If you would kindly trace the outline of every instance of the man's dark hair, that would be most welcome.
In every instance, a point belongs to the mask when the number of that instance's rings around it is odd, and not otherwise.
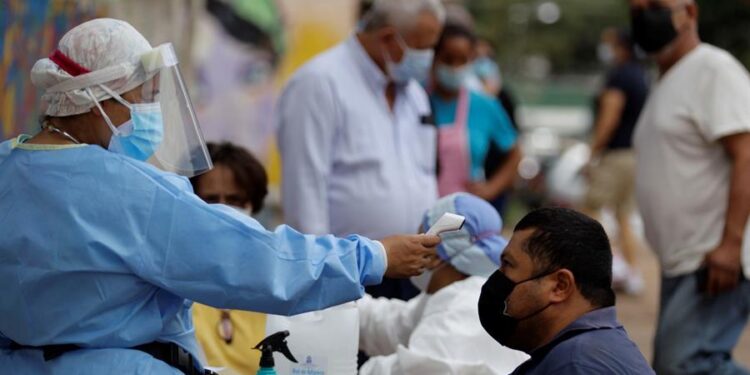
[[[261,163],[249,152],[243,148],[227,142],[219,144],[211,143],[207,144],[209,154],[214,165],[223,165],[231,170],[239,188],[245,191],[249,202],[252,206],[253,214],[257,213],[262,210],[265,198],[268,193],[268,178],[265,170]],[[191,183],[196,187],[201,176],[198,176],[191,179]]]
[[[607,307],[615,304],[615,295],[612,289],[612,254],[609,240],[601,224],[595,220],[574,210],[562,208],[543,208],[530,212],[515,227],[514,232],[529,229],[534,231],[523,246],[523,248],[535,264],[535,274],[543,274],[560,269],[567,269],[573,273],[578,287],[584,297],[597,307]]]
[[[471,43],[472,47],[477,43],[477,38],[473,31],[467,27],[463,25],[459,24],[447,24],[443,29],[442,33],[435,47],[435,52],[436,54],[440,52],[448,40],[455,37],[459,37],[466,38]]]

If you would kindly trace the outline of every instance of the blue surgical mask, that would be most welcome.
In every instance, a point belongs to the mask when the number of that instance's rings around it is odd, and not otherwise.
[[[439,64],[436,69],[436,77],[439,85],[446,89],[453,91],[458,91],[463,87],[471,73],[469,65],[466,65],[458,67],[453,67],[443,64]]]
[[[164,134],[164,127],[161,108],[161,104],[157,103],[149,103],[129,104],[131,115],[131,119],[116,129],[117,131],[112,134],[108,148],[110,151],[128,156],[141,161],[145,161],[153,155],[162,142]]]
[[[392,61],[387,52],[385,52],[387,70],[388,74],[393,81],[398,84],[406,84],[410,79],[414,79],[419,82],[424,82],[427,78],[433,61],[434,53],[433,49],[425,49],[419,50],[408,47],[401,36],[397,34],[397,40],[404,52],[402,60],[397,63]]]
[[[251,208],[247,207],[243,207],[231,205],[228,206],[230,207],[239,213],[240,213],[249,217],[252,217],[252,212]]]
[[[481,79],[495,79],[499,78],[500,74],[499,68],[497,64],[494,60],[488,57],[480,57],[475,60],[473,64],[474,70],[476,75]]]

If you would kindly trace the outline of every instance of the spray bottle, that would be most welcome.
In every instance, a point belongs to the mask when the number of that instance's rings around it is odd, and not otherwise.
[[[262,352],[259,369],[256,375],[278,375],[274,368],[275,364],[273,354],[275,352],[279,352],[292,362],[297,363],[297,361],[290,351],[287,345],[286,338],[290,335],[289,331],[280,331],[269,336],[260,342],[254,349],[259,350]]]

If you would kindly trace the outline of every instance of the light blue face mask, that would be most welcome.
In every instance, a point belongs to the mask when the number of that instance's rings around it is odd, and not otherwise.
[[[453,67],[443,64],[439,64],[436,69],[436,77],[438,82],[442,87],[451,91],[458,91],[463,87],[471,73],[470,66],[466,65],[458,67]]]
[[[146,161],[153,155],[162,143],[164,136],[164,124],[160,102],[130,104],[119,95],[104,86],[100,86],[111,96],[123,105],[129,108],[131,118],[116,128],[98,102],[94,103],[99,109],[112,132],[108,147],[108,151],[128,156],[137,160]],[[89,94],[92,98],[94,94]]]
[[[146,161],[154,154],[162,142],[164,135],[164,128],[160,103],[139,104],[130,104],[131,119],[126,122],[117,128],[117,132],[113,132],[108,149],[113,152],[125,155],[141,161]]]
[[[488,57],[480,57],[475,60],[473,64],[474,70],[476,75],[481,79],[499,79],[500,75],[500,71],[498,66],[496,62],[492,59]]]
[[[397,84],[406,84],[410,79],[414,79],[419,82],[423,82],[427,80],[428,74],[434,58],[434,51],[431,49],[424,49],[420,50],[411,48],[406,44],[401,36],[397,34],[396,38],[404,53],[401,61],[397,63],[393,62],[389,54],[385,51],[387,70],[390,77]]]

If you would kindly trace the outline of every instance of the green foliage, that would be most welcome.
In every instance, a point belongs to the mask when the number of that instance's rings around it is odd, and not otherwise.
[[[554,0],[561,8],[561,17],[557,23],[547,25],[539,21],[536,15],[537,6],[549,0],[468,0],[464,2],[475,18],[479,35],[492,41],[496,47],[498,58],[505,72],[518,73],[526,63],[525,57],[534,55],[546,57],[551,63],[551,71],[558,74],[591,72],[601,68],[596,57],[596,50],[602,29],[610,26],[629,27],[629,10],[627,0]],[[698,0],[700,8],[700,30],[704,41],[727,49],[744,62],[746,66],[750,66],[750,0]]]
[[[627,2],[623,0],[555,0],[560,7],[561,17],[558,22],[548,25],[539,21],[536,14],[538,6],[547,0],[468,0],[466,5],[475,17],[479,35],[493,41],[496,47],[500,61],[505,71],[517,71],[523,67],[525,56],[534,55],[544,56],[550,60],[553,73],[559,73],[587,71],[597,67],[596,50],[602,29],[610,26],[623,27],[627,26],[628,20]]]
[[[703,40],[728,50],[744,63],[746,67],[750,67],[750,1],[746,0],[698,0],[700,12],[700,33]]]

